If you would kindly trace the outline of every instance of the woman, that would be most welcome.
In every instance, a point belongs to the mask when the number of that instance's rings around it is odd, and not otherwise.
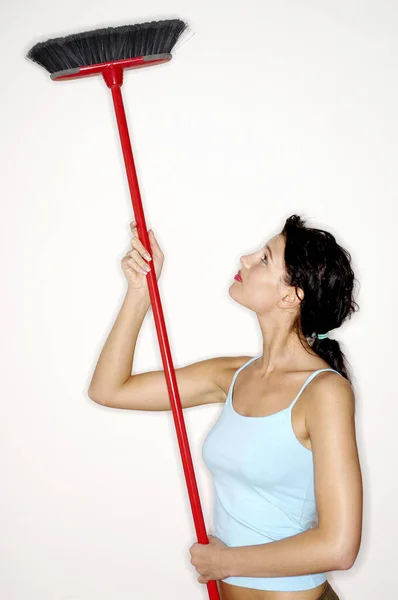
[[[339,327],[359,307],[353,299],[354,276],[350,263],[351,257],[328,232],[307,227],[300,217],[293,215],[285,221],[282,231],[255,253],[242,257],[241,281],[235,280],[228,291],[232,298],[256,313],[263,338],[262,354],[255,357],[219,357],[175,369],[182,407],[217,402],[224,404],[219,418],[203,444],[203,459],[213,475],[215,490],[215,535],[209,538],[209,544],[193,544],[190,549],[192,563],[199,574],[199,583],[217,579],[222,600],[339,600],[324,572],[352,567],[359,550],[362,520],[362,481],[355,434],[355,400],[343,354],[337,341],[328,338],[328,332]],[[99,359],[89,391],[91,399],[107,406],[140,410],[168,410],[170,405],[163,371],[130,375],[137,336],[150,302],[144,272],[146,254],[133,225],[132,249],[121,261],[129,284],[125,301]],[[150,230],[151,249],[156,276],[160,277],[164,256]]]

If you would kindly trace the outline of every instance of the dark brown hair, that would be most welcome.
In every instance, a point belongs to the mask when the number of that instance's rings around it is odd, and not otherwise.
[[[351,254],[338,244],[332,234],[324,230],[307,227],[304,220],[299,215],[292,215],[286,221],[281,233],[285,238],[286,243],[284,255],[285,265],[285,284],[291,286],[303,289],[304,297],[300,304],[300,312],[293,326],[299,336],[300,329],[304,337],[312,339],[311,349],[351,383],[351,379],[347,369],[347,362],[338,341],[328,338],[318,339],[315,334],[322,334],[337,328],[359,308],[353,297],[354,286],[356,281],[351,265]]]

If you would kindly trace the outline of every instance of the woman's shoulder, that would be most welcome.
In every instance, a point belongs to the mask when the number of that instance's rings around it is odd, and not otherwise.
[[[219,361],[218,380],[218,384],[224,392],[226,398],[234,375],[238,369],[239,369],[248,362],[256,357],[252,356],[243,355],[241,356],[234,356],[222,357]]]

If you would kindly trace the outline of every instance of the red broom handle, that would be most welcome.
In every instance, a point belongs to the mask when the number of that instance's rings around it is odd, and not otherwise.
[[[152,269],[146,274],[155,323],[170,400],[189,496],[198,542],[202,544],[208,544],[209,542],[206,531],[186,430],[166,328],[154,265],[152,263]],[[126,118],[121,91],[121,86],[123,82],[123,69],[117,65],[109,65],[102,73],[107,86],[111,89],[117,121],[135,218],[140,239],[146,249],[150,252],[150,241],[148,236],[139,187]],[[216,580],[207,581],[207,587],[210,600],[220,600]]]

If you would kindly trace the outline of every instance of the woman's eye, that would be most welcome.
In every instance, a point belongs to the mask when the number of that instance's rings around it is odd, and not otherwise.
[[[265,256],[261,259],[265,264],[269,264],[268,263],[267,255],[263,255]]]

